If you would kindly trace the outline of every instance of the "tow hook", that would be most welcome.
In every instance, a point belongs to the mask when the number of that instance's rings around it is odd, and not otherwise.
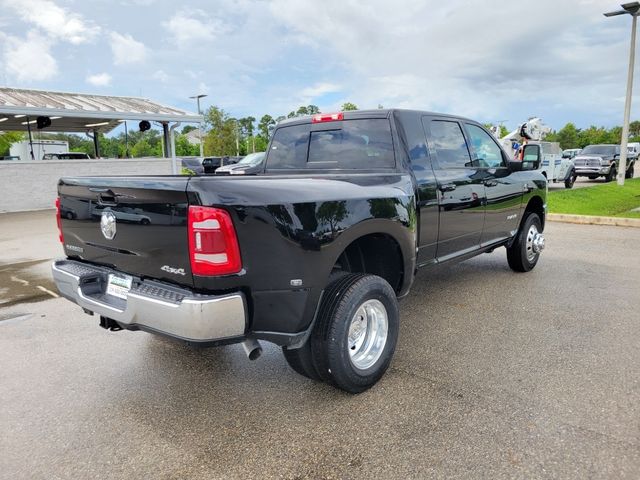
[[[99,325],[103,328],[114,332],[119,331],[123,329],[115,320],[102,316],[101,315]]]
[[[537,254],[541,253],[544,250],[545,246],[545,239],[544,234],[540,233],[537,233],[534,238],[532,242],[532,247],[534,252]]]

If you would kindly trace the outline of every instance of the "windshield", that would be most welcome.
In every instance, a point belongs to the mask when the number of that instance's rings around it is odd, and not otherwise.
[[[252,153],[246,156],[235,165],[253,166],[257,165],[263,161],[265,154],[265,152],[255,152],[257,153]]]
[[[612,155],[616,153],[616,145],[589,145],[582,150],[581,154],[586,155]]]

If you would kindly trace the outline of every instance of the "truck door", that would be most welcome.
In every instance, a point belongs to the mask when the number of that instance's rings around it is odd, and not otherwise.
[[[519,225],[519,216],[523,193],[522,181],[517,181],[509,169],[501,149],[493,137],[480,126],[472,123],[465,122],[465,126],[469,140],[473,159],[472,162],[485,186],[486,205],[485,209],[484,226],[481,241],[482,245],[493,243],[513,236]]]
[[[422,113],[399,110],[394,112],[394,117],[398,120],[395,125],[400,142],[404,147],[409,160],[409,164],[414,176],[416,184],[418,219],[418,265],[423,266],[435,262],[438,239],[438,224],[439,214],[437,185],[428,150],[425,132],[421,122]]]
[[[485,188],[482,175],[478,175],[478,169],[472,166],[470,151],[461,125],[456,119],[424,116],[423,123],[428,141],[430,154],[438,188],[439,218],[439,230],[437,251],[436,255],[440,261],[477,249],[480,245],[485,213]]]

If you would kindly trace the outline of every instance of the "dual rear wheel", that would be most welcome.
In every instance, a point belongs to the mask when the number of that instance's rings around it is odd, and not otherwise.
[[[283,348],[285,359],[296,372],[311,379],[326,382],[350,393],[359,393],[371,387],[382,377],[389,366],[397,343],[399,328],[399,314],[397,298],[393,289],[385,279],[375,275],[360,273],[342,273],[332,276],[322,298],[315,324],[309,337],[299,349]],[[507,249],[508,264],[514,271],[525,272],[534,268],[544,247],[544,239],[540,217],[532,212],[528,212],[514,241]]]
[[[358,273],[333,276],[322,298],[318,316],[310,337],[302,347],[297,349],[283,348],[284,356],[291,367],[297,372],[311,379],[324,381],[350,393],[359,393],[371,387],[383,376],[391,361],[398,338],[399,322],[398,304],[394,290],[385,280],[378,276]]]

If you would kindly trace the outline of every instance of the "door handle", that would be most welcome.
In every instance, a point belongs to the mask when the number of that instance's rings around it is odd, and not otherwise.
[[[447,183],[449,184],[441,184],[439,188],[441,192],[448,192],[452,191],[456,189],[456,185],[452,183]]]
[[[487,187],[493,187],[498,185],[498,182],[494,180],[488,180],[484,182],[484,185]]]

